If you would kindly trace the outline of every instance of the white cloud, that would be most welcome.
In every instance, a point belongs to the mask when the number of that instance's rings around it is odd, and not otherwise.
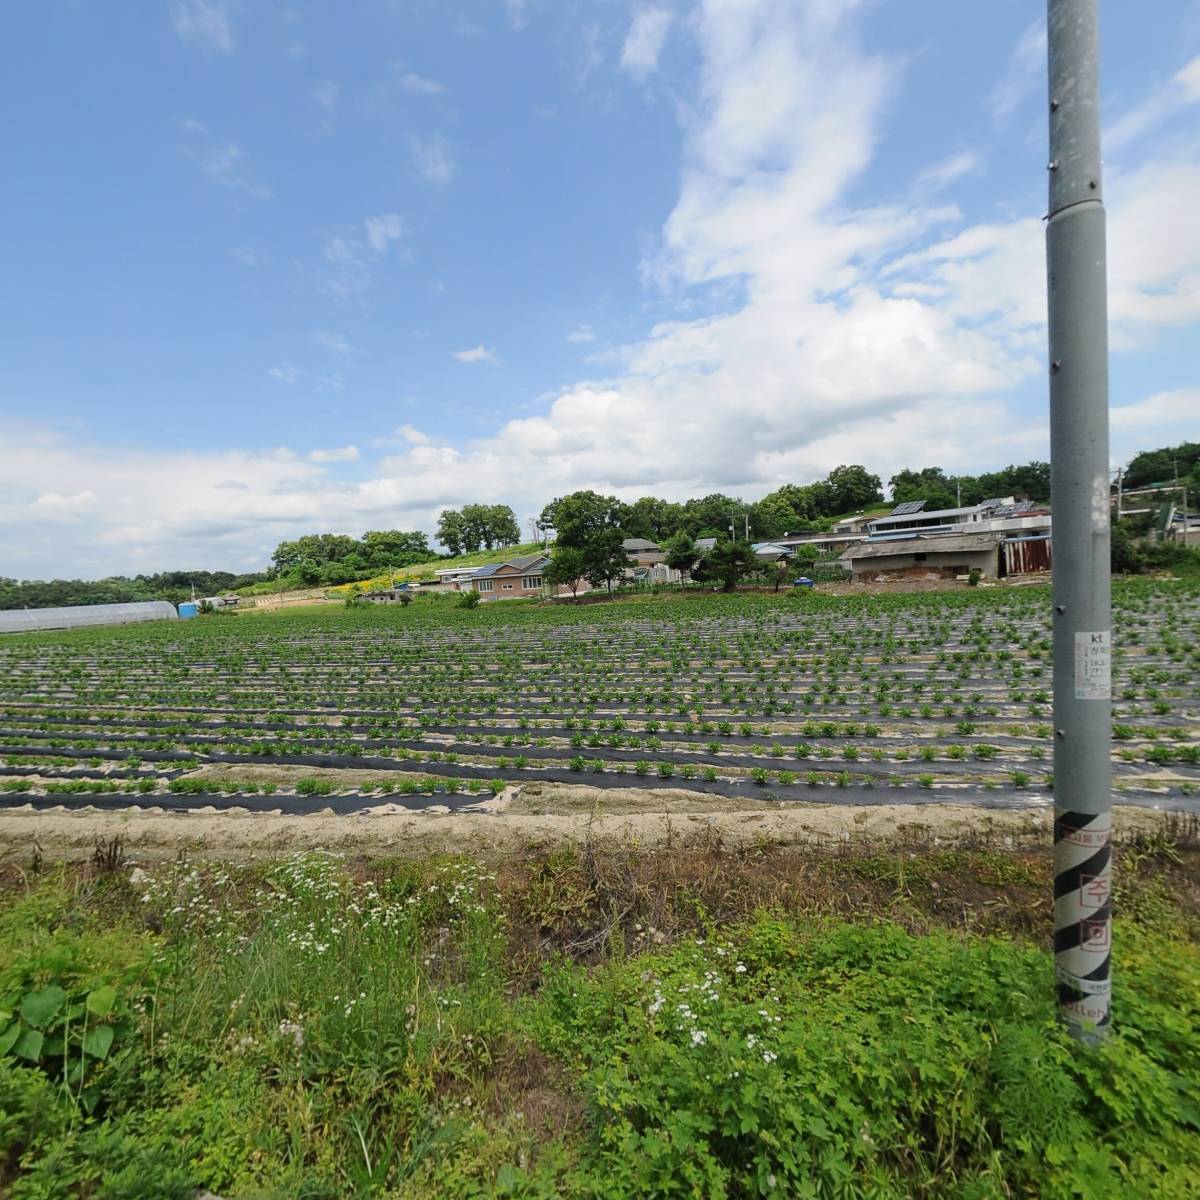
[[[595,341],[595,335],[590,325],[586,324],[581,324],[567,336],[568,343],[590,343]]]
[[[447,184],[454,178],[456,166],[450,145],[443,135],[435,134],[428,137],[412,137],[409,143],[410,153],[413,164],[419,175],[427,182],[442,185]]]
[[[464,37],[475,37],[484,34],[484,27],[468,20],[460,14],[456,18],[454,30],[457,36]]]
[[[320,106],[327,110],[335,109],[339,96],[339,87],[337,83],[330,81],[325,81],[311,88],[311,94]]]
[[[989,105],[993,118],[999,122],[1009,118],[1046,76],[1047,38],[1044,18],[1038,17],[1024,30],[1013,52],[1005,72],[989,96]]]
[[[1111,461],[1115,465],[1125,463],[1137,452],[1151,447],[1176,444],[1188,440],[1195,440],[1200,416],[1200,388],[1195,387],[1160,392],[1134,403],[1115,405],[1110,409]]]
[[[308,456],[309,460],[315,463],[357,462],[361,454],[355,445],[349,445],[341,448],[329,449],[313,449]]]
[[[885,478],[901,467],[937,462],[952,470],[979,470],[1046,454],[1046,420],[1005,400],[1017,386],[1043,389],[1045,376],[1044,230],[1039,211],[968,225],[950,203],[914,200],[909,189],[866,207],[852,201],[881,136],[899,65],[860,48],[850,6],[827,0],[705,0],[690,28],[698,42],[698,94],[686,98],[680,189],[646,269],[684,318],[663,321],[620,352],[619,367],[566,388],[542,408],[474,441],[440,444],[411,426],[399,427],[391,457],[362,466],[363,479],[339,480],[321,464],[281,452],[192,455],[67,445],[0,427],[6,489],[0,515],[17,533],[0,550],[9,572],[103,574],[134,562],[265,560],[274,542],[311,529],[433,528],[438,509],[471,498],[535,512],[552,496],[588,486],[632,499],[648,492],[676,499],[721,489],[754,497],[784,482],[817,479],[839,462],[864,462]],[[1194,149],[1109,178],[1111,305],[1114,339],[1146,340],[1159,329],[1200,320],[1200,224],[1189,220],[1200,179]],[[1194,432],[1199,395],[1186,389],[1143,398],[1125,395],[1113,415],[1114,453]],[[30,507],[52,479],[96,496],[94,508],[43,537]],[[345,239],[332,258],[374,263],[365,235]],[[490,363],[496,356],[482,343],[455,356],[465,363]],[[706,302],[704,316],[692,316],[697,294]]]
[[[345,297],[363,291],[370,283],[370,273],[362,243],[355,238],[340,234],[327,239],[322,248],[322,257],[328,269],[325,279],[325,288],[336,295]]]
[[[213,137],[202,123],[189,118],[183,122],[183,127],[190,139],[185,151],[197,164],[203,175],[211,181],[233,190],[240,191],[256,199],[269,199],[272,195],[270,188],[253,177],[246,169],[246,154],[236,143],[221,141]]]
[[[444,94],[447,89],[443,84],[435,80],[423,77],[414,72],[410,71],[401,76],[399,83],[403,91],[419,95],[437,95]]]
[[[961,178],[978,170],[980,163],[977,155],[971,151],[960,151],[921,171],[916,178],[914,186],[917,193],[930,194],[943,190]]]
[[[455,352],[454,356],[459,362],[471,364],[478,363],[486,363],[490,365],[498,365],[498,360],[494,353],[481,344],[469,349]]]
[[[263,260],[257,252],[249,248],[241,247],[237,247],[231,251],[233,258],[240,264],[245,267],[254,268],[262,264]]]
[[[372,249],[381,253],[385,252],[391,242],[400,240],[407,235],[407,229],[401,217],[393,212],[365,218],[365,224],[368,241]]]
[[[95,508],[96,494],[89,489],[80,492],[67,494],[52,491],[40,494],[31,502],[30,508],[36,515],[68,519],[73,519],[80,513]]]
[[[224,5],[208,0],[177,0],[172,6],[172,21],[177,34],[184,40],[206,49],[230,55],[235,48],[233,33]]]
[[[1155,89],[1145,100],[1126,113],[1104,132],[1103,147],[1109,153],[1116,153],[1133,144],[1157,126],[1178,113],[1200,102],[1200,56],[1196,56],[1164,84]]]
[[[642,76],[655,69],[673,18],[672,12],[666,7],[655,5],[640,9],[634,16],[622,50],[621,67],[635,75]]]
[[[267,373],[272,379],[289,386],[300,384],[307,384],[323,391],[338,391],[344,386],[344,380],[340,374],[318,375],[305,371],[291,364],[269,368]]]

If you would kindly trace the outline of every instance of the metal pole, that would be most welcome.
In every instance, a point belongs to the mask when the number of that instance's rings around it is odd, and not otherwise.
[[[1053,537],[1054,796],[1055,800],[1054,950],[1059,1012],[1071,1035],[1085,1042],[1098,1042],[1109,1029],[1111,985],[1111,652],[1109,463],[1105,216],[1102,202],[1098,70],[1098,0],[1048,0],[1049,125],[1050,147],[1047,241]]]

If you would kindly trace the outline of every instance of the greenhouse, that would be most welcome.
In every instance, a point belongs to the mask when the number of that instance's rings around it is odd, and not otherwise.
[[[0,633],[63,629],[87,626],[103,626],[178,618],[173,605],[166,601],[147,601],[0,611]]]

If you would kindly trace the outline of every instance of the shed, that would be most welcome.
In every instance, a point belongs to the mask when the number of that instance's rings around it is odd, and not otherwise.
[[[66,629],[80,627],[126,624],[157,620],[174,620],[179,618],[175,607],[167,601],[147,601],[0,611],[0,633],[11,632]]]
[[[841,555],[841,561],[849,564],[854,578],[901,572],[917,574],[924,572],[953,577],[977,568],[983,575],[995,578],[1000,572],[999,559],[1000,533],[982,533],[978,534],[952,534],[865,541],[852,546]]]

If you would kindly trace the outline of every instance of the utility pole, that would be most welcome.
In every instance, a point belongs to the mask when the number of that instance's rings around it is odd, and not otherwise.
[[[1099,1042],[1109,1030],[1111,989],[1111,636],[1106,229],[1101,187],[1098,0],[1048,0],[1049,134],[1049,206],[1046,240],[1048,278],[1053,545],[1054,804],[1054,953],[1059,1014],[1072,1036],[1088,1044]]]

